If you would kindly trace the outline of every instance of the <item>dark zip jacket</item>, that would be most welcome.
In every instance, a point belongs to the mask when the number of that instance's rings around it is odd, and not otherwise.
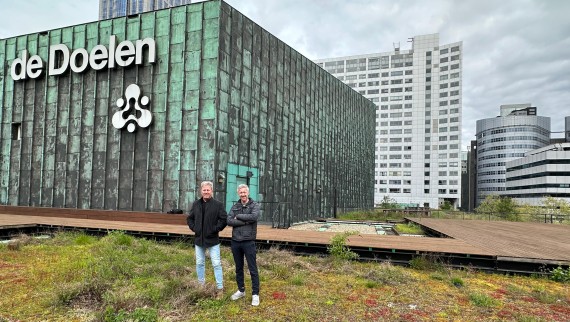
[[[243,206],[239,199],[232,207],[228,215],[227,222],[228,226],[232,226],[232,240],[237,241],[243,241],[256,240],[257,227],[260,211],[260,205],[251,199]]]
[[[206,202],[201,198],[193,203],[187,218],[188,227],[195,233],[195,245],[203,247],[211,247],[220,243],[219,238],[219,232],[223,230],[226,226],[227,215],[223,205],[220,201],[212,198]]]

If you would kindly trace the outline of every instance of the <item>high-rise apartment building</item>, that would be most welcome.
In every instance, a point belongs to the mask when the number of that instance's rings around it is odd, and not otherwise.
[[[375,185],[375,204],[380,203],[386,196],[401,204],[428,205],[435,208],[447,201],[457,208],[460,204],[461,168],[462,60],[462,42],[440,45],[439,34],[413,36],[411,50],[401,50],[398,44],[393,51],[371,54],[323,59],[315,60],[320,66],[372,101],[377,105],[376,122]]]
[[[181,5],[190,4],[191,0],[100,0],[99,11],[99,18],[100,20],[135,14],[177,6]]]
[[[537,116],[537,109],[528,104],[501,105],[499,117],[483,119],[476,122],[477,152],[477,158],[476,205],[478,205],[490,194],[504,195],[507,187],[506,163],[524,157],[526,152],[544,147],[550,143],[551,126],[549,117]]]

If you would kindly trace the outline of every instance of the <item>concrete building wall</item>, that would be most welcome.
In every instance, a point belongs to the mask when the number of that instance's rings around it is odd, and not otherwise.
[[[331,213],[336,191],[338,208],[364,208],[373,206],[374,105],[226,4],[218,0],[81,25],[0,40],[0,157],[0,203],[10,205],[146,211],[162,212],[174,207],[186,209],[199,194],[199,183],[204,180],[215,181],[216,198],[229,203],[235,196],[235,187],[242,182],[252,185],[252,196],[262,201],[279,203],[280,211],[297,221]],[[98,71],[88,68],[82,73],[68,72],[61,75],[14,81],[10,75],[10,65],[25,50],[47,62],[50,45],[64,44],[72,50],[84,48],[89,52],[98,44],[109,46],[112,34],[120,41],[153,38],[156,43],[156,62],[126,67],[104,68]],[[149,97],[152,125],[130,132],[112,127],[112,118],[120,109],[116,100],[125,97],[125,89],[131,84],[139,85],[142,95]],[[264,218],[270,221],[269,209]]]

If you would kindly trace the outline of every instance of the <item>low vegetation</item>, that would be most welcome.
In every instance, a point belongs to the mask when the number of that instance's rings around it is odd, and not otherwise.
[[[330,244],[328,247],[328,251],[330,255],[334,258],[338,260],[350,260],[359,258],[358,254],[350,250],[346,243],[348,237],[352,235],[357,235],[359,232],[352,232],[348,231],[350,232],[339,233],[334,236],[331,240]]]
[[[474,213],[453,210],[449,202],[445,202],[437,209],[431,209],[424,211],[420,209],[416,210],[410,210],[402,208],[392,199],[386,196],[377,208],[369,210],[361,210],[342,213],[337,215],[338,219],[345,220],[375,221],[388,222],[403,222],[408,217],[428,217],[440,219],[451,219],[474,220],[531,222],[549,223],[570,225],[570,203],[563,199],[551,197],[546,197],[541,200],[539,206],[533,206],[525,204],[519,204],[512,198],[495,195],[488,195],[476,209]]]
[[[414,223],[410,222],[406,224],[395,224],[394,229],[400,234],[421,235],[425,234],[424,233],[421,227]]]
[[[211,267],[207,262],[207,287],[196,284],[193,246],[185,241],[167,244],[132,237],[118,231],[101,238],[70,232],[57,234],[54,238],[41,240],[23,236],[7,245],[0,245],[0,321],[276,321],[492,321],[567,321],[570,314],[570,287],[566,278],[567,270],[560,268],[559,281],[538,277],[527,277],[480,273],[472,270],[454,270],[432,258],[419,257],[413,261],[413,268],[405,268],[384,263],[352,261],[333,256],[296,256],[284,250],[274,249],[259,252],[258,260],[261,282],[261,306],[250,306],[250,296],[234,302],[228,298],[235,290],[231,252],[228,247],[222,247],[222,261],[226,290],[223,300],[215,300]],[[339,255],[351,252],[342,242],[348,237],[341,234],[338,240]],[[250,284],[246,273],[246,287]]]

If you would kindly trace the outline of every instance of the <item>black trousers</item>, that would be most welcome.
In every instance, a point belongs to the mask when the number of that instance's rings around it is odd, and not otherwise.
[[[247,262],[252,282],[252,295],[259,295],[259,276],[256,261],[256,247],[254,241],[237,241],[231,240],[231,247],[235,265],[236,280],[239,291],[243,292],[245,291],[244,276],[244,256]]]

